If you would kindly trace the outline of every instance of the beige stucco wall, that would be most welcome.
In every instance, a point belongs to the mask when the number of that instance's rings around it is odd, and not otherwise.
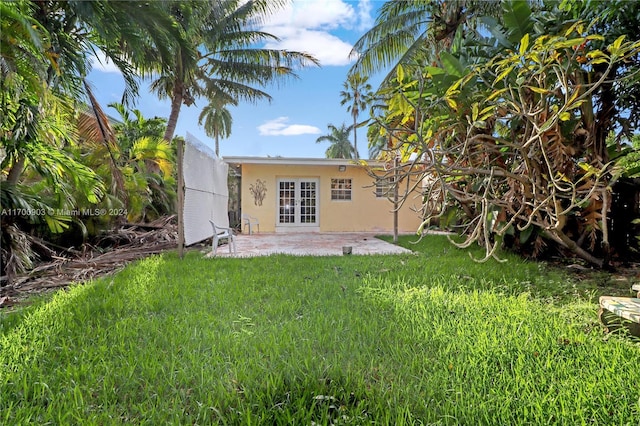
[[[367,231],[389,233],[393,232],[393,205],[388,199],[376,197],[372,179],[363,168],[350,164],[343,173],[339,171],[338,166],[332,165],[284,165],[242,164],[241,205],[242,213],[259,218],[261,232],[276,232],[284,230],[277,223],[277,199],[278,195],[277,184],[279,178],[318,178],[318,192],[319,229],[300,228],[299,231],[342,232]],[[412,233],[416,231],[421,222],[418,214],[410,208],[418,203],[420,199],[412,197],[399,212],[399,233]],[[352,178],[352,201],[331,200],[331,178]],[[263,181],[267,189],[262,205],[257,205],[250,189],[251,184],[255,187],[257,180]],[[297,230],[288,228],[287,232]]]

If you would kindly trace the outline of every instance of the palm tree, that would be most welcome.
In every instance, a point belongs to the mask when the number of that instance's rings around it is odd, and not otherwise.
[[[349,140],[349,135],[352,129],[352,126],[348,126],[343,123],[339,128],[331,124],[328,124],[329,134],[317,138],[315,143],[320,143],[328,140],[331,144],[327,149],[325,154],[327,158],[337,158],[350,159],[354,158],[355,150],[350,141]]]
[[[162,139],[166,128],[166,122],[165,118],[155,117],[149,119],[145,118],[140,110],[136,109],[128,109],[123,103],[111,103],[107,105],[118,112],[120,123],[116,122],[111,126],[117,135],[117,142],[122,155],[126,157],[136,141],[144,137],[158,138]]]
[[[259,0],[246,2],[239,0],[229,0],[218,2],[196,2],[180,8],[177,19],[190,41],[192,48],[187,50],[177,44],[171,63],[160,73],[160,77],[152,83],[152,90],[161,98],[170,98],[171,110],[164,139],[168,141],[173,137],[182,105],[193,105],[199,95],[211,100],[220,97],[235,101],[246,100],[253,102],[263,99],[271,100],[270,95],[258,88],[286,77],[296,77],[294,68],[318,63],[316,59],[304,53],[255,47],[261,42],[277,40],[273,35],[254,29],[256,25],[265,20],[267,15],[283,5],[286,1]]]
[[[87,203],[94,205],[104,198],[106,188],[98,175],[84,164],[86,158],[74,157],[73,152],[78,150],[79,135],[76,126],[74,103],[87,98],[92,105],[94,120],[105,143],[108,130],[102,126],[92,95],[84,90],[89,87],[84,79],[90,68],[91,59],[99,49],[124,72],[129,95],[137,89],[135,78],[138,59],[149,53],[166,57],[168,50],[165,45],[180,43],[180,35],[163,2],[109,2],[105,0],[78,2],[18,0],[0,3],[0,143],[7,153],[0,166],[7,177],[0,189],[3,207],[20,207],[27,211],[47,211],[45,215],[29,215],[28,222],[37,225],[32,227],[27,222],[13,223],[2,220],[2,240],[11,242],[1,249],[5,271],[18,271],[30,263],[23,262],[15,267],[9,266],[17,257],[29,260],[28,245],[13,246],[18,240],[29,241],[26,236],[38,231],[37,226],[45,223],[52,235],[66,230],[73,218],[68,215],[48,212],[69,211]],[[147,19],[138,22],[141,11]]]
[[[170,5],[176,2],[142,2],[97,0],[89,2],[48,2],[32,1],[28,2],[32,17],[48,35],[48,45],[44,49],[48,70],[46,78],[47,85],[63,90],[68,97],[80,98],[84,90],[83,78],[88,74],[97,51],[101,52],[121,70],[126,83],[125,100],[137,94],[138,83],[137,78],[142,74],[153,71],[148,64],[168,63],[175,45],[186,45],[182,32],[175,19],[170,13]],[[143,14],[146,19],[138,19]]]
[[[40,99],[46,96],[48,100],[59,100],[42,83],[46,77],[48,65],[46,51],[50,45],[48,31],[32,17],[34,8],[32,4],[23,1],[12,3],[0,3],[0,112],[0,141],[3,149],[2,168],[8,168],[7,183],[15,186],[26,164],[28,151],[27,141],[39,137],[42,122],[39,110]]]
[[[388,148],[388,139],[386,136],[382,136],[380,132],[381,127],[379,123],[374,123],[369,126],[367,130],[368,146],[369,158],[374,159],[379,159],[383,158],[385,153]]]
[[[357,146],[357,137],[358,117],[361,111],[365,110],[372,98],[371,86],[368,82],[368,77],[356,72],[348,75],[347,80],[343,83],[344,90],[340,92],[341,99],[341,105],[348,104],[347,111],[351,113],[353,120],[352,128],[353,132],[355,159],[359,158]]]
[[[215,152],[218,157],[219,155],[219,138],[221,137],[226,138],[230,136],[233,119],[231,113],[225,106],[228,102],[233,105],[237,105],[237,102],[216,98],[203,108],[199,116],[198,124],[202,126],[204,121],[204,129],[206,134],[215,139]]]
[[[374,26],[355,43],[350,55],[358,58],[349,73],[361,73],[368,76],[378,71],[392,67],[385,81],[395,74],[395,68],[399,63],[407,66],[412,63],[421,62],[429,64],[436,59],[440,51],[450,49],[458,29],[463,26],[469,31],[477,31],[476,19],[483,15],[500,17],[502,12],[499,1],[473,0],[450,1],[442,0],[416,0],[412,1],[388,1],[381,7]]]
[[[2,109],[5,112],[6,92],[22,92],[26,91],[38,94],[42,93],[43,87],[42,82],[46,76],[47,64],[46,50],[49,44],[48,42],[49,34],[33,17],[33,4],[24,1],[9,2],[0,2],[0,92],[4,93]]]
[[[27,115],[3,114],[0,119],[3,133],[17,126],[30,126],[28,137],[20,137],[11,144],[12,150],[8,159],[11,163],[10,181],[14,183],[18,181],[26,165],[25,153],[30,148],[26,145],[38,143],[37,135],[57,133],[46,129],[36,132],[34,127],[51,122],[50,117],[53,111],[46,111],[42,104],[47,91],[53,91],[62,103],[70,104],[74,101],[86,99],[94,106],[94,101],[85,77],[90,69],[90,63],[97,50],[101,51],[122,70],[127,86],[126,94],[131,95],[137,92],[137,66],[148,63],[144,60],[151,52],[167,61],[170,46],[182,44],[181,34],[176,28],[175,21],[163,2],[140,3],[136,2],[110,2],[103,0],[88,2],[39,2],[22,0],[0,5],[1,38],[0,63],[1,73],[2,111],[14,111],[18,107],[31,112]],[[145,13],[145,22],[137,22],[141,11]],[[7,120],[13,116],[19,118],[12,123]]]
[[[134,221],[157,217],[158,215],[171,213],[174,207],[171,201],[175,194],[175,182],[172,176],[174,153],[172,147],[163,138],[166,120],[155,117],[147,120],[138,109],[129,110],[121,103],[108,104],[119,113],[121,121],[109,126],[110,133],[106,137],[100,129],[104,127],[98,123],[108,123],[108,118],[102,110],[96,111],[80,121],[80,128],[83,141],[76,156],[80,158],[98,174],[106,185],[107,191],[105,198],[100,203],[101,208],[116,206],[127,210],[127,220]],[[104,218],[87,218],[86,223],[95,222],[90,227],[95,230],[96,224],[107,225],[111,221]],[[94,117],[101,117],[98,121]]]

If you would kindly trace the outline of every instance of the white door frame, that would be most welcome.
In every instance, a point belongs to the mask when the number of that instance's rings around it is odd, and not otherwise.
[[[276,222],[275,226],[276,232],[319,232],[320,229],[319,224],[319,178],[313,177],[283,177],[277,179],[276,204]]]

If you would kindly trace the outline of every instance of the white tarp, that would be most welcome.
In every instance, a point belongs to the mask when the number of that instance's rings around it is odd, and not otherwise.
[[[185,245],[190,245],[206,239],[212,237],[213,230],[209,220],[213,220],[218,226],[229,227],[228,208],[228,188],[227,184],[228,164],[217,157],[213,151],[192,135],[187,132],[184,150],[183,169],[185,190],[183,216]]]

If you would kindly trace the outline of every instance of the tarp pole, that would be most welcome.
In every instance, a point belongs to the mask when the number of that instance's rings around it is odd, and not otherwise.
[[[184,255],[185,236],[184,235],[184,197],[185,191],[183,167],[184,153],[184,140],[178,137],[177,142],[177,197],[178,237],[178,250],[179,258],[182,259]]]
[[[398,181],[399,177],[399,173],[398,169],[399,163],[398,154],[396,154],[393,165],[394,167],[394,175],[393,179],[394,185],[394,198],[393,202],[394,206],[393,215],[393,243],[396,244],[398,243],[398,214],[399,192],[398,187],[399,183]]]

